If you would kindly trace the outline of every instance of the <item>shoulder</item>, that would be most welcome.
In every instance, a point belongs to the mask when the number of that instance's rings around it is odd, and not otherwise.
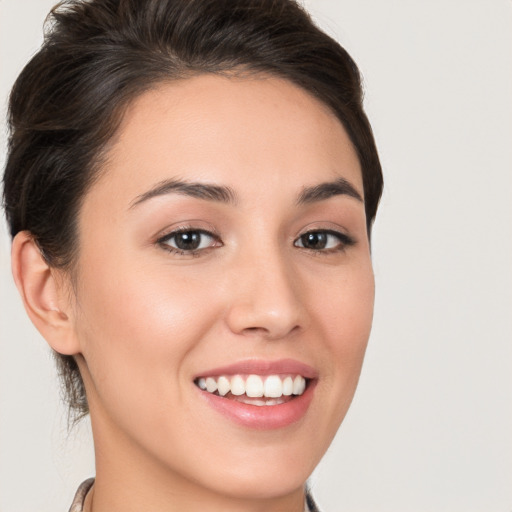
[[[320,512],[316,504],[313,499],[312,495],[311,494],[308,489],[305,496],[306,500],[306,507],[305,512]]]
[[[89,478],[82,483],[79,487],[75,495],[74,499],[70,508],[68,512],[83,512],[84,501],[87,494],[92,486],[94,482],[94,478]]]
[[[94,478],[89,478],[82,483],[79,487],[75,495],[74,499],[70,508],[68,512],[83,512],[85,498],[94,483]],[[320,512],[313,499],[309,491],[307,491],[305,496],[306,500],[306,505],[305,512]]]

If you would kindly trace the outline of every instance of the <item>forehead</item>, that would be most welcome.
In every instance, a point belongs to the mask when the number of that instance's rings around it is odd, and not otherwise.
[[[211,75],[200,75],[186,80],[164,83],[140,96],[129,105],[107,158],[102,178],[92,188],[104,188],[107,196],[113,192],[107,188],[116,187],[116,197],[124,196],[128,202],[141,193],[150,185],[172,178],[222,183],[239,190],[243,197],[244,190],[254,191],[264,183],[267,190],[291,189],[341,177],[348,179],[363,196],[360,165],[355,151],[340,121],[328,107],[302,89],[283,79],[265,76],[242,78]]]

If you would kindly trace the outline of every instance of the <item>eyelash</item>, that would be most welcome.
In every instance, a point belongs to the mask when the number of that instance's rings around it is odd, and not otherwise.
[[[184,227],[172,231],[159,238],[156,243],[168,252],[182,256],[189,256],[196,257],[208,250],[217,247],[222,247],[223,244],[218,234],[207,230],[191,227]],[[292,243],[296,247],[315,254],[322,255],[327,255],[344,251],[349,247],[355,245],[356,241],[348,235],[334,230],[324,229],[313,229],[303,233]],[[206,236],[212,239],[212,245],[205,247],[201,247],[194,249],[182,249],[169,245],[169,241],[182,234],[191,236],[199,234],[202,237]],[[335,247],[316,249],[309,248],[302,245],[298,245],[299,242],[303,244],[306,236],[323,236],[336,238],[338,242]]]
[[[198,234],[202,236],[206,236],[212,238],[215,242],[219,243],[218,247],[223,245],[218,235],[210,231],[203,229],[191,227],[182,227],[164,235],[157,240],[157,244],[161,246],[165,250],[173,254],[176,254],[182,256],[191,256],[195,257],[206,251],[215,247],[215,245],[210,245],[212,246],[202,248],[189,250],[171,246],[168,242],[181,234]]]
[[[353,238],[346,234],[338,231],[327,229],[313,229],[301,234],[294,242],[294,246],[314,253],[320,255],[327,255],[344,251],[349,247],[355,245],[356,241]],[[336,238],[338,242],[335,247],[320,249],[313,249],[298,245],[296,244],[304,238],[312,235],[321,235]]]

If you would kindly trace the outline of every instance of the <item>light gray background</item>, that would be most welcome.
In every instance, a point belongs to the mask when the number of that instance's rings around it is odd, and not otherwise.
[[[307,4],[323,27],[338,38],[359,64],[366,82],[366,107],[375,131],[385,173],[386,189],[373,239],[377,294],[374,328],[358,393],[336,440],[312,479],[313,492],[326,512],[478,512],[512,512],[512,11],[511,0],[309,0]],[[78,482],[93,474],[93,460],[88,423],[68,435],[52,362],[45,344],[26,318],[9,273],[9,242],[3,222],[0,234],[0,512],[66,511]],[[40,42],[42,21],[54,0],[0,0],[0,105],[3,118],[8,89]],[[5,134],[2,130],[0,163],[4,160]]]

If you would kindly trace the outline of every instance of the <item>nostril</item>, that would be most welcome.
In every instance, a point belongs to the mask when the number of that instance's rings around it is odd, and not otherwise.
[[[243,333],[250,336],[256,336],[267,337],[270,335],[270,331],[268,329],[261,327],[248,327],[243,329]]]
[[[243,329],[242,333],[248,336],[259,337],[266,339],[277,339],[287,337],[292,334],[296,334],[301,328],[298,324],[289,329],[270,328],[260,327],[248,327]]]

